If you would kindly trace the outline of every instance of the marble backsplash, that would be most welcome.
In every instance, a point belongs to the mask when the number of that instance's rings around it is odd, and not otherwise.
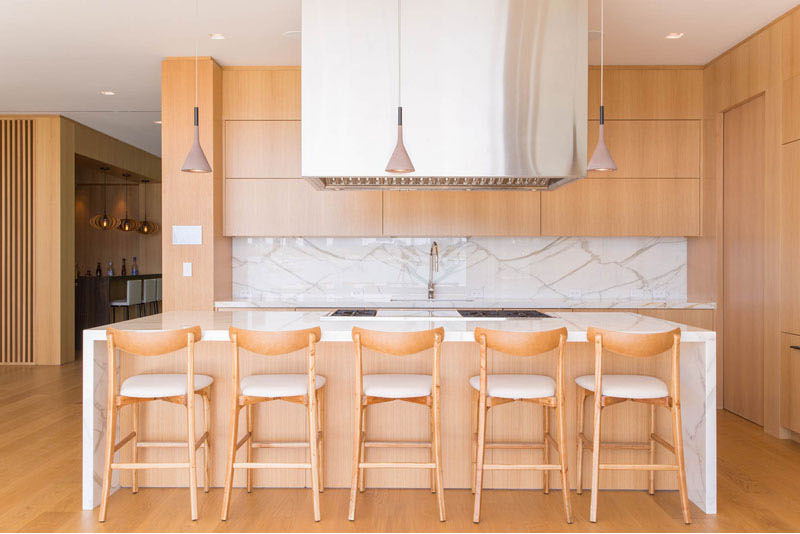
[[[681,300],[686,298],[686,238],[612,237],[430,238],[252,238],[233,238],[233,298],[259,303],[274,301],[379,301],[394,298],[426,298],[430,249],[433,240],[439,245],[439,269],[434,278],[437,298],[457,298],[519,300],[576,299],[594,300],[623,299]]]

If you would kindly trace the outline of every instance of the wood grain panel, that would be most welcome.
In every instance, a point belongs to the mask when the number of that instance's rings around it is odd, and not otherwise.
[[[692,326],[708,330],[714,330],[715,323],[714,320],[715,310],[711,309],[637,309],[636,312],[642,315],[648,316]]]
[[[648,68],[622,67],[606,67],[605,76],[605,116],[606,120],[625,119],[701,119],[703,115],[703,72],[701,68],[659,67]],[[590,119],[597,120],[599,105],[599,68],[590,66],[589,77],[588,110]]]
[[[161,158],[79,123],[67,119],[63,119],[73,124],[75,138],[75,153],[112,166],[120,168],[137,175],[146,177],[154,181],[161,181]]]
[[[301,174],[301,121],[262,121],[225,121],[225,178],[299,178]]]
[[[783,102],[782,125],[782,136],[781,141],[785,144],[800,139],[800,76],[787,79],[783,83]]]
[[[579,181],[543,195],[541,203],[542,235],[606,236],[611,235],[691,236],[699,234],[699,179],[592,179]]]
[[[781,313],[780,329],[784,332],[800,334],[800,269],[800,226],[796,215],[800,212],[800,181],[798,177],[800,173],[800,142],[795,142],[782,146],[781,191]]]
[[[300,67],[225,67],[222,72],[223,94],[223,120],[301,120],[300,94]]]
[[[590,171],[587,176],[597,178],[696,178],[700,177],[701,125],[700,120],[668,121],[615,121],[606,121],[605,130],[605,139],[618,167],[618,171],[608,172]],[[589,121],[588,142],[591,151],[597,142],[598,128],[598,121]]]
[[[780,21],[782,42],[781,45],[781,63],[783,79],[791,78],[800,75],[800,10],[795,9]]]
[[[225,184],[225,236],[381,236],[381,191],[349,192],[316,190],[303,179],[226,179]]]
[[[488,192],[444,191],[440,192],[422,191],[388,191],[383,193],[383,234],[391,236],[513,236],[540,235],[540,203],[541,193],[534,191],[498,191]]]
[[[764,250],[764,197],[766,193],[764,185],[764,97],[759,97],[725,113],[724,124],[724,163],[723,300],[725,357],[724,370],[724,408],[762,425],[764,417],[764,271],[765,267]]]
[[[33,341],[33,294],[32,290],[33,270],[33,253],[32,240],[33,228],[32,197],[34,154],[33,149],[34,122],[30,120],[0,120],[0,364],[34,364]]]
[[[444,343],[442,358],[443,469],[446,488],[468,488],[470,484],[470,389],[467,379],[479,373],[479,353],[475,343]],[[317,345],[317,369],[326,379],[326,486],[334,488],[349,487],[352,443],[352,392],[355,368],[352,343],[325,342]],[[211,485],[221,487],[224,477],[231,365],[229,345],[221,342],[204,342],[197,345],[196,372],[213,375],[211,441],[213,451]],[[421,440],[428,438],[428,412],[423,406],[394,402],[370,407],[366,426],[369,438]],[[530,439],[541,434],[541,409],[530,405],[505,405],[492,410],[487,424],[490,440]],[[259,439],[297,440],[305,438],[304,414],[300,407],[279,402],[257,408],[255,432]],[[613,407],[604,413],[603,438],[610,441],[645,441],[649,408],[635,402]],[[150,440],[180,439],[185,431],[185,408],[161,403],[150,403],[142,408],[142,438]],[[567,443],[575,444],[576,395],[574,377],[593,372],[593,348],[587,343],[568,343],[566,349]],[[404,358],[386,357],[365,350],[365,372],[430,372],[430,354],[425,352]],[[609,354],[604,359],[605,372],[640,373],[669,379],[669,363],[666,354],[655,358],[625,358]],[[554,377],[555,354],[526,358],[491,354],[490,372],[544,373]],[[241,375],[269,372],[302,372],[305,364],[303,351],[284,357],[262,357],[244,353]],[[367,487],[428,487],[429,474],[416,470],[370,470],[366,476]],[[161,358],[124,358],[120,377],[142,372],[185,372],[185,354],[176,354]],[[257,487],[309,487],[307,473],[263,469],[254,476]],[[530,473],[487,473],[486,487],[538,488],[541,484],[541,475]],[[609,472],[600,477],[602,488],[647,488],[646,472]],[[141,486],[186,486],[186,470],[155,470],[139,474]],[[425,451],[409,449],[381,450],[368,450],[369,461],[416,461],[425,459]],[[529,462],[541,454],[527,451],[487,451],[487,462]],[[280,461],[304,460],[303,450],[257,450],[257,459]],[[140,461],[176,461],[186,451],[146,449]],[[613,462],[641,461],[643,452],[604,451],[603,457]],[[661,472],[656,479],[657,489],[675,489],[675,476]],[[682,344],[682,359],[700,358],[701,344]],[[670,418],[664,410],[657,415],[658,431],[668,435]],[[123,433],[130,427],[130,409],[123,407],[120,428]],[[573,486],[576,471],[574,446],[567,447]],[[235,473],[234,485],[241,487],[244,481],[243,470]],[[656,462],[667,462],[669,453],[659,449]],[[124,462],[129,456],[129,446],[120,451]],[[105,349],[101,342],[94,345],[101,355]]]
[[[795,432],[800,432],[800,390],[797,386],[800,381],[800,336],[783,333],[781,340],[781,369],[782,373],[781,388],[781,425]]]

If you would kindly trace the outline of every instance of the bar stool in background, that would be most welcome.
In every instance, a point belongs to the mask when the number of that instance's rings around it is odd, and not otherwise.
[[[683,518],[686,525],[691,522],[686,483],[680,405],[680,329],[661,333],[637,334],[616,332],[590,327],[587,332],[587,339],[595,345],[595,374],[580,376],[575,379],[578,386],[577,471],[577,493],[582,494],[582,461],[584,448],[592,448],[592,481],[590,509],[590,522],[596,522],[599,475],[600,470],[628,470],[649,471],[649,493],[654,495],[654,475],[656,470],[677,472]],[[619,444],[601,443],[601,409],[627,400],[650,404],[649,442],[645,443]],[[671,351],[671,377],[669,386],[656,377],[636,375],[602,375],[602,355],[604,349],[617,354],[630,357],[652,357]],[[649,463],[629,465],[611,464],[599,464],[600,448],[649,451]],[[670,410],[672,417],[673,446],[656,434],[655,416],[657,406],[662,406]],[[584,400],[594,394],[594,424],[592,441],[584,436]],[[655,444],[660,444],[675,455],[675,464],[655,464]]]
[[[125,299],[121,299],[115,300],[110,303],[111,309],[111,323],[115,322],[116,316],[116,309],[121,308],[125,308],[125,320],[130,319],[130,307],[142,304],[143,291],[141,278],[136,280],[126,280],[126,295]]]
[[[364,468],[416,468],[432,470],[431,490],[437,493],[440,521],[446,521],[442,479],[441,456],[440,373],[441,347],[444,336],[444,328],[414,332],[380,332],[354,327],[351,334],[355,345],[356,366],[355,395],[354,401],[355,417],[353,460],[349,509],[349,520],[354,521],[357,493],[365,489]],[[379,442],[368,442],[366,435],[366,412],[369,405],[396,400],[425,405],[430,408],[431,436],[429,443]],[[424,350],[433,349],[432,374],[373,374],[363,375],[362,354],[363,347],[385,354],[397,356],[416,354]],[[373,446],[388,447],[421,447],[431,449],[431,459],[430,463],[366,462],[366,449]]]
[[[563,505],[567,523],[572,523],[572,515],[567,463],[565,418],[564,353],[567,336],[566,328],[537,332],[512,332],[489,330],[478,327],[473,334],[480,347],[480,375],[471,377],[469,383],[473,390],[473,462],[474,522],[479,523],[484,470],[497,469],[529,469],[542,471],[543,489],[545,494],[549,493],[549,475],[551,471],[560,471]],[[542,405],[543,442],[506,444],[500,443],[486,443],[486,421],[489,408],[518,401]],[[550,376],[525,374],[487,374],[488,349],[519,357],[539,355],[558,349],[558,358],[554,380]],[[486,448],[499,449],[541,449],[543,453],[543,463],[529,465],[515,464],[485,465],[484,460]],[[558,421],[558,442],[550,434],[550,408],[554,408]],[[552,445],[558,454],[558,463],[550,463],[549,450]]]
[[[325,377],[316,374],[316,343],[320,340],[321,332],[319,327],[309,329],[281,332],[253,331],[230,327],[229,336],[231,341],[233,370],[232,374],[230,415],[231,423],[225,486],[221,519],[226,521],[229,512],[234,470],[238,468],[246,469],[247,493],[252,492],[252,469],[311,469],[314,517],[316,522],[320,520],[319,493],[324,486],[323,474],[324,468],[323,444],[324,434],[324,393]],[[254,405],[258,403],[281,400],[305,405],[307,409],[308,441],[304,443],[270,442],[254,442]],[[308,349],[307,372],[303,374],[262,374],[252,375],[239,379],[239,351],[240,347],[254,354],[269,356],[285,355],[304,348]],[[309,463],[274,463],[254,462],[252,456],[254,448],[277,448],[308,448],[310,459]],[[238,419],[242,407],[246,410],[247,432],[238,440]],[[235,462],[236,452],[246,444],[246,462]]]
[[[106,521],[112,470],[133,470],[132,487],[133,494],[138,492],[138,469],[188,468],[189,473],[189,486],[191,515],[192,521],[197,519],[197,497],[196,450],[202,446],[204,461],[204,491],[209,492],[210,418],[210,388],[214,378],[201,374],[194,375],[194,346],[201,338],[201,330],[199,326],[170,331],[136,332],[108,328],[107,333],[108,367],[108,394],[105,465],[99,521]],[[140,403],[161,400],[185,406],[187,411],[187,440],[183,442],[139,442],[139,422],[138,407]],[[122,381],[117,393],[117,353],[144,356],[156,356],[182,350],[187,349],[187,366],[185,374],[144,374],[131,376]],[[138,463],[138,451],[139,447],[187,447],[188,461],[176,463]],[[116,426],[119,409],[131,405],[133,430],[116,444]],[[203,433],[198,440],[195,435],[194,395],[201,395],[203,406]],[[113,462],[114,453],[130,441],[132,445],[132,463]]]
[[[144,315],[149,315],[153,313],[157,313],[157,279],[153,278],[143,279],[143,296],[142,303],[144,310]]]
[[[160,313],[161,309],[162,297],[162,277],[158,277],[156,280],[156,313]]]

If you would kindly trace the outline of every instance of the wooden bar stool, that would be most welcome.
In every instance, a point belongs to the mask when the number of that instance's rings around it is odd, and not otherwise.
[[[564,352],[567,335],[566,328],[537,332],[512,332],[489,330],[478,327],[474,333],[476,342],[480,345],[480,375],[471,377],[468,382],[473,389],[473,424],[472,435],[474,512],[473,521],[479,523],[484,470],[532,469],[542,471],[543,493],[549,493],[549,475],[551,471],[560,471],[563,503],[567,523],[572,523],[570,491],[567,468],[564,387]],[[543,435],[542,442],[530,443],[486,443],[486,421],[489,408],[517,401],[527,402],[542,405],[542,421]],[[554,380],[550,376],[523,374],[487,374],[488,348],[515,356],[534,356],[558,349],[558,361]],[[497,449],[541,449],[543,453],[543,464],[484,464],[484,457],[486,448]],[[550,433],[550,408],[554,408],[558,421],[558,443]],[[552,445],[558,454],[558,463],[550,463],[549,450]]]
[[[192,521],[197,519],[197,497],[196,450],[202,446],[204,461],[204,491],[209,492],[210,428],[210,389],[214,379],[210,376],[194,373],[194,345],[201,337],[201,328],[197,326],[185,329],[168,331],[136,332],[108,328],[107,333],[108,367],[108,396],[105,465],[99,521],[106,521],[112,469],[133,470],[132,487],[133,494],[138,492],[138,469],[186,468],[189,472],[189,490]],[[183,442],[139,442],[139,426],[138,405],[142,402],[160,400],[185,406],[187,410],[187,440]],[[187,374],[144,374],[131,376],[122,381],[117,393],[116,350],[142,356],[157,356],[180,350],[187,349]],[[138,463],[138,449],[143,447],[160,448],[188,448],[188,461],[176,463]],[[133,431],[115,444],[118,412],[125,405],[132,405]],[[203,403],[203,435],[197,440],[195,434],[195,424],[194,395],[200,395]],[[114,453],[128,443],[132,444],[132,463],[117,463],[113,461]],[[187,395],[188,390],[195,393]]]
[[[230,417],[231,421],[226,478],[221,519],[226,521],[229,513],[234,468],[246,469],[246,485],[248,493],[252,491],[253,479],[253,469],[307,469],[311,471],[314,519],[320,521],[320,509],[319,494],[324,488],[323,474],[324,468],[324,393],[325,377],[316,374],[316,343],[320,340],[321,332],[319,327],[308,329],[280,332],[253,331],[230,327],[229,334],[231,343],[233,370],[232,376]],[[258,442],[254,440],[254,404],[279,400],[301,404],[307,407],[308,442]],[[308,350],[306,374],[266,374],[250,375],[240,380],[239,348],[256,354],[268,356],[286,355],[304,348]],[[253,461],[254,448],[304,448],[309,450],[310,461],[306,463],[270,463]],[[238,420],[242,407],[246,410],[246,434],[238,440]],[[236,452],[246,444],[246,462],[236,462]]]
[[[351,331],[355,347],[356,365],[355,396],[354,400],[355,420],[349,520],[354,521],[357,493],[365,490],[364,469],[373,468],[411,468],[432,470],[431,490],[437,494],[440,521],[446,521],[443,491],[441,459],[440,370],[441,346],[444,336],[444,328],[414,332],[380,332],[354,327]],[[369,442],[366,436],[366,410],[369,405],[397,400],[424,405],[430,407],[430,426],[431,434],[429,442],[395,442],[391,441]],[[363,374],[362,355],[363,347],[385,354],[399,356],[415,354],[433,348],[432,375],[414,374]],[[366,462],[366,449],[371,447],[428,448],[431,453],[431,461],[426,463],[398,462]]]
[[[577,493],[582,494],[582,464],[584,448],[592,448],[592,480],[590,510],[590,522],[596,522],[599,475],[600,470],[626,470],[649,471],[649,494],[654,494],[654,471],[677,471],[683,519],[687,525],[691,522],[686,483],[680,405],[680,329],[660,333],[636,334],[616,332],[590,327],[587,332],[588,341],[595,344],[595,374],[580,376],[575,379],[578,386],[577,471]],[[650,404],[649,442],[645,443],[601,443],[601,409],[627,400]],[[671,350],[671,377],[669,386],[656,377],[637,375],[602,375],[602,359],[603,349],[627,357],[653,357]],[[599,464],[600,447],[611,449],[641,450],[649,452],[649,462],[645,464]],[[655,415],[657,405],[671,410],[672,420],[673,444],[656,434]],[[587,439],[584,433],[584,400],[594,394],[594,424],[592,440]],[[675,464],[655,464],[655,447],[657,443],[675,455]]]

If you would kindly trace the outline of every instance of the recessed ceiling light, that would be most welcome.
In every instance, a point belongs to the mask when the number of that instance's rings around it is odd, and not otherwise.
[[[665,37],[667,39],[679,39],[683,37],[685,33],[681,32],[670,32],[672,33],[668,33]]]
[[[301,30],[291,30],[283,33],[282,35],[287,38],[294,39],[295,39],[299,38],[301,34]]]
[[[153,123],[157,125],[161,125],[162,123],[162,121],[160,120],[154,120]]]
[[[102,95],[107,96],[112,96],[116,94],[114,91],[110,90],[101,90],[98,92]]]
[[[222,40],[226,39],[226,35],[219,33],[210,33],[212,34],[208,34],[209,38],[213,40]]]

